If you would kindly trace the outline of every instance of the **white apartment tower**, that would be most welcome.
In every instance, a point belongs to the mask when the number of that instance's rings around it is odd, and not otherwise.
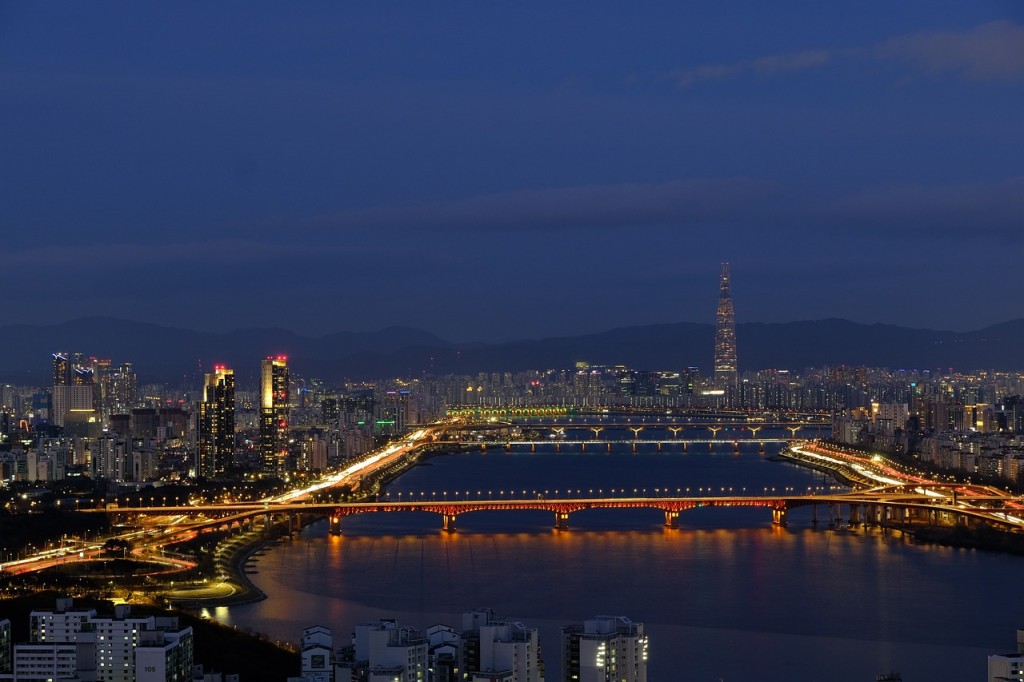
[[[634,623],[623,616],[598,616],[579,624],[562,627],[563,679],[567,682],[647,682],[648,641],[642,623]]]
[[[394,619],[383,619],[376,622],[365,623],[357,626],[353,638],[353,645],[340,651],[335,668],[335,682],[427,682],[429,642],[418,630],[407,627],[400,627]]]

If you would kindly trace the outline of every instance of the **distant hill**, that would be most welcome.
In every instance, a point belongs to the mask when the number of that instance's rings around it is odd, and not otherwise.
[[[95,316],[49,326],[13,325],[0,327],[0,381],[46,385],[50,380],[49,354],[60,349],[135,363],[141,382],[162,381],[193,383],[216,361],[234,368],[241,384],[257,381],[259,360],[271,354],[285,354],[297,372],[331,381],[396,376],[504,371],[571,367],[579,359],[596,364],[623,364],[640,369],[679,369],[695,365],[706,371],[711,367],[714,329],[712,324],[681,323],[625,327],[587,335],[497,343],[456,344],[419,329],[393,327],[374,332],[346,332],[314,338],[275,328],[255,328],[217,334]],[[943,368],[1012,370],[1024,368],[1024,318],[965,333],[927,330],[877,324],[867,325],[838,319],[775,324],[749,323],[736,325],[740,369],[787,368],[845,364],[927,369]]]

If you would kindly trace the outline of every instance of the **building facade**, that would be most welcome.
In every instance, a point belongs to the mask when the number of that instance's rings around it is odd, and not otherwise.
[[[647,677],[648,641],[642,623],[635,623],[622,616],[598,616],[580,623],[562,628],[563,680],[567,682],[646,682]]]
[[[261,364],[261,396],[259,424],[260,428],[260,451],[262,472],[266,475],[280,475],[286,471],[288,454],[289,418],[289,376],[286,356],[267,357]]]
[[[215,366],[214,372],[205,375],[203,400],[200,402],[198,418],[198,443],[199,447],[198,474],[206,478],[222,478],[233,462],[235,422],[235,383],[233,370],[222,366]]]
[[[734,309],[731,295],[730,272],[729,263],[723,263],[720,278],[719,296],[716,319],[716,327],[714,365],[714,372],[715,382],[718,387],[727,391],[736,389],[738,373]]]

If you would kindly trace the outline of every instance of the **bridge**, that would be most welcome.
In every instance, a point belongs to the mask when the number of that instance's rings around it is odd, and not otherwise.
[[[501,418],[574,418],[579,417],[592,418],[610,414],[633,414],[639,417],[648,417],[677,419],[717,420],[733,422],[770,420],[809,421],[825,424],[831,424],[831,413],[810,411],[753,411],[687,407],[679,408],[640,408],[623,405],[610,405],[605,407],[553,405],[528,405],[506,406],[463,405],[449,407],[446,412],[448,417],[456,417],[478,419]]]
[[[671,442],[702,444],[745,441],[784,443],[802,439],[798,434],[813,428],[815,436],[821,437],[822,429],[831,425],[814,422],[726,422],[682,423],[673,421],[659,422],[615,422],[593,421],[568,422],[561,420],[555,423],[488,422],[447,425],[444,431],[446,438],[437,442],[463,445],[467,443],[484,441],[494,444],[508,443],[537,445],[542,442],[556,442],[577,444],[594,443],[610,444],[616,442],[656,442],[661,447],[662,443]],[[504,437],[489,440],[485,438],[467,439],[464,434],[477,434],[495,433]],[[784,437],[769,437],[770,432],[787,432]],[[654,432],[653,437],[642,437],[646,433]],[[582,432],[590,436],[585,438],[577,437]],[[535,437],[546,433],[547,440]],[[693,438],[698,434],[704,437]]]
[[[811,506],[817,522],[817,507],[826,507],[830,524],[840,523],[845,516],[850,526],[858,523],[873,524],[977,525],[983,523],[1008,531],[1024,532],[1024,506],[1014,499],[980,486],[915,486],[895,485],[848,493],[817,495],[752,495],[552,498],[439,500],[383,501],[340,503],[252,503],[166,507],[148,507],[84,510],[91,513],[104,513],[132,517],[137,521],[143,516],[156,518],[158,522],[144,525],[152,533],[195,532],[212,529],[250,528],[260,518],[269,526],[277,519],[288,523],[292,531],[301,523],[303,514],[330,518],[332,532],[341,532],[341,520],[352,515],[371,513],[425,512],[439,515],[444,531],[455,531],[457,517],[477,511],[544,511],[553,514],[555,528],[568,529],[571,514],[593,509],[651,509],[663,512],[666,527],[677,528],[680,514],[695,509],[748,507],[770,510],[773,524],[785,525],[788,510]],[[201,517],[185,524],[161,525],[158,518]]]

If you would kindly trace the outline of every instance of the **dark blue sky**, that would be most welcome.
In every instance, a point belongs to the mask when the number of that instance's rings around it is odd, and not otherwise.
[[[963,330],[1024,316],[1019,280],[1024,242],[1024,5],[1019,2],[757,2],[712,3],[310,3],[0,3],[0,282],[15,320],[36,323],[100,314],[210,330],[276,325],[311,334],[407,323],[458,340],[548,336],[640,323],[714,320],[719,261],[732,261],[737,321],[779,321],[828,317]]]

